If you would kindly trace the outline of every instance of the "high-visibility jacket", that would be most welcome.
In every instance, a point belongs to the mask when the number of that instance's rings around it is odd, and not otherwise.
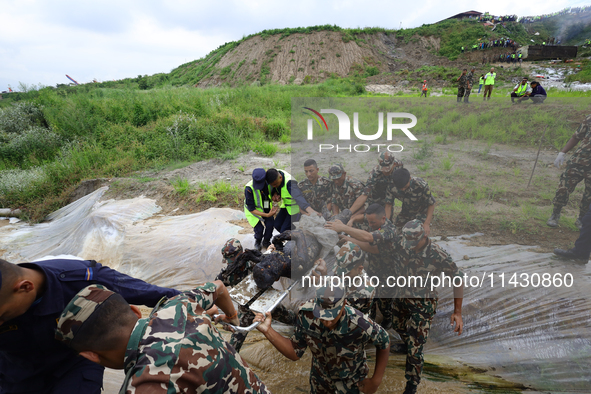
[[[479,83],[480,85],[484,84],[484,78],[482,77],[479,78]]]
[[[283,181],[283,186],[280,190],[282,201],[281,207],[285,207],[289,215],[294,215],[299,214],[300,210],[298,205],[289,192],[287,188],[287,184],[292,178],[290,174],[284,171],[280,171],[284,174]]]
[[[519,60],[520,59],[522,58],[522,54],[520,52],[518,55]]]
[[[521,84],[519,84],[519,85],[516,92],[517,96],[523,96],[527,90],[528,87],[527,82],[525,85]]]
[[[261,190],[255,189],[253,186],[253,182],[251,179],[245,186],[245,188],[249,188],[252,190],[255,203],[255,210],[262,212],[264,212],[264,200],[261,193]],[[249,223],[252,227],[255,227],[259,221],[265,221],[262,217],[254,214],[249,211],[245,200],[244,208],[244,212],[247,219]],[[269,209],[272,203],[269,200]]]
[[[511,54],[511,58],[514,59],[515,58],[515,54]]]
[[[494,85],[494,81],[496,76],[496,73],[493,72],[493,73],[490,72],[485,75],[485,85]]]
[[[426,83],[422,85],[422,89],[423,91],[427,91],[428,89],[427,88],[427,84]]]

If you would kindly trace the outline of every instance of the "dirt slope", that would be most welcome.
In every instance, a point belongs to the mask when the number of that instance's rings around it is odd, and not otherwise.
[[[357,72],[362,74],[374,66],[381,73],[416,68],[426,65],[452,64],[448,60],[432,54],[439,48],[439,39],[431,37],[420,37],[418,41],[411,44],[406,44],[392,34],[379,33],[358,35],[357,39],[349,40],[340,32],[322,31],[308,34],[293,34],[287,37],[277,35],[265,37],[255,36],[241,43],[222,57],[215,66],[215,70],[212,75],[201,80],[196,86],[201,87],[219,86],[224,83],[233,85],[239,82],[270,81],[282,84],[292,83],[297,84],[319,82],[334,73],[341,77]]]

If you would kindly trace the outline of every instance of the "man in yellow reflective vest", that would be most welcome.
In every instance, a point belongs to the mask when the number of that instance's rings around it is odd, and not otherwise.
[[[270,188],[266,181],[266,171],[262,168],[256,168],[252,174],[252,180],[245,185],[245,194],[244,213],[250,225],[254,228],[255,238],[255,249],[259,250],[263,247],[267,248],[270,244],[274,226],[274,214],[278,211],[278,207],[272,205],[270,192]]]
[[[522,102],[521,98],[525,96],[527,92],[528,93],[532,91],[528,84],[528,80],[525,76],[520,83],[516,85],[511,94],[511,99],[512,103],[515,103],[515,98],[519,98],[517,102],[518,103]]]
[[[487,99],[487,92],[488,94],[488,100],[490,100],[490,96],[492,92],[494,86],[494,82],[496,75],[494,71],[494,67],[490,69],[490,72],[485,75],[485,86],[483,96],[483,101]]]
[[[269,169],[266,173],[266,180],[271,188],[271,195],[274,202],[278,195],[281,199],[281,203],[279,211],[274,221],[274,228],[281,233],[284,231],[291,229],[291,223],[299,220],[301,216],[300,209],[306,214],[315,214],[321,216],[310,205],[305,199],[298,187],[296,180],[292,178],[290,174],[283,170]]]

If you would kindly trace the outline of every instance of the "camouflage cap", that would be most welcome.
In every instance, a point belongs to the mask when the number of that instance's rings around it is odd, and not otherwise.
[[[403,246],[407,249],[411,249],[418,245],[418,244],[425,235],[423,224],[420,220],[416,219],[408,222],[403,226],[402,231],[402,242]]]
[[[314,316],[322,320],[333,320],[337,317],[343,306],[345,301],[345,287],[332,287],[328,286],[326,287],[322,287],[316,290],[316,296],[315,305],[313,311]]]
[[[396,159],[392,153],[388,151],[384,151],[380,153],[379,160],[379,164],[382,168],[383,171],[389,171],[394,165],[398,166],[402,166],[402,162]]]
[[[232,263],[237,256],[243,252],[243,248],[240,241],[235,238],[229,238],[224,245],[221,250],[222,255],[226,263]]]
[[[77,293],[67,305],[60,316],[55,334],[55,338],[69,345],[75,337],[76,334],[92,314],[99,309],[102,304],[111,296],[116,293],[112,292],[102,285],[94,284],[84,288]]]
[[[361,249],[359,246],[352,242],[346,242],[340,249],[336,255],[336,260],[337,268],[334,274],[339,275],[350,272],[354,268],[364,261],[365,257],[365,253]]]
[[[335,180],[340,178],[343,174],[345,172],[343,166],[340,164],[333,164],[329,169],[329,177],[331,180]]]

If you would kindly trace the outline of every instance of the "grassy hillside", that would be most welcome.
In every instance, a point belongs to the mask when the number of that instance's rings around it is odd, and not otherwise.
[[[449,81],[458,76],[457,65],[446,60],[458,57],[460,47],[469,45],[479,38],[511,37],[521,43],[532,38],[535,31],[550,35],[551,19],[529,25],[510,23],[493,31],[474,20],[450,21],[397,31],[380,28],[344,29],[332,25],[266,31],[223,45],[203,58],[182,65],[168,73],[78,86],[62,86],[6,95],[0,102],[0,207],[24,208],[32,220],[38,220],[66,203],[72,190],[82,179],[128,175],[134,171],[211,158],[231,159],[243,152],[251,150],[266,156],[273,156],[278,149],[287,150],[292,131],[290,121],[292,97],[335,97],[370,96],[365,91],[366,82],[391,83],[404,80],[411,84],[423,79]],[[499,100],[498,105],[473,110],[448,104],[449,96],[422,102],[410,100],[400,109],[407,113],[413,108],[423,121],[416,129],[423,133],[517,144],[535,145],[539,139],[529,119],[538,119],[549,125],[547,139],[559,148],[572,132],[571,128],[564,126],[571,117],[578,119],[580,108],[573,102],[566,110],[561,106],[529,107],[523,110],[510,108],[510,102]],[[306,68],[324,75],[322,79],[304,78],[301,85],[271,83],[270,70],[274,63],[291,54],[295,57],[300,52],[307,62]],[[265,50],[260,62],[249,66],[259,72],[250,79],[243,77],[247,63],[229,60],[229,54],[253,43],[272,44],[273,51]],[[333,53],[337,63],[346,57],[352,65],[346,77],[320,70],[328,42],[317,41],[316,36],[339,40],[330,47],[345,48],[349,53]],[[222,83],[220,88],[196,89],[192,86],[213,76]],[[499,73],[498,82],[508,81],[522,74],[518,68]],[[395,57],[421,52],[413,61]],[[512,113],[519,121],[506,122],[505,113]],[[505,97],[507,92],[496,88],[493,96]],[[587,61],[580,76],[591,75]],[[448,63],[429,64],[434,59],[443,59]],[[563,93],[567,95],[589,96],[587,93]]]
[[[21,101],[0,110],[0,207],[23,207],[33,220],[40,220],[48,213],[64,205],[73,189],[83,179],[102,177],[125,176],[137,170],[164,167],[174,163],[191,162],[213,157],[232,159],[242,152],[251,150],[265,156],[273,156],[279,149],[288,151],[289,145],[278,145],[274,142],[290,143],[291,135],[291,97],[323,97],[368,96],[359,81],[338,78],[315,85],[289,86],[273,85],[215,89],[165,88],[146,91],[135,89],[105,89],[90,85],[58,90],[47,88],[35,93],[35,99]],[[541,129],[530,122],[532,118],[549,125],[547,139],[559,147],[573,132],[567,125],[571,116],[577,117],[585,102],[575,98],[567,109],[558,106],[511,108],[509,101],[501,100],[494,105],[472,110],[450,104],[450,97],[442,97],[423,102],[413,98],[401,103],[401,108],[414,113],[422,120],[416,129],[422,134],[454,135],[461,138],[532,145],[538,142],[537,130]],[[507,124],[506,113],[517,120]],[[505,96],[504,90],[495,95]]]

